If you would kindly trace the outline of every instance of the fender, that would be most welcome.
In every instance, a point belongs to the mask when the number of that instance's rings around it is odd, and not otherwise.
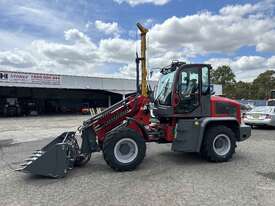
[[[133,129],[136,130],[137,130],[136,128],[137,128],[141,131],[142,135],[145,140],[148,140],[148,135],[146,130],[144,126],[135,119],[130,117],[128,117],[127,120],[127,125],[128,127]],[[137,127],[133,126],[136,125]],[[135,128],[134,128],[132,127],[136,127]]]
[[[209,124],[217,123],[223,125],[230,125],[234,124],[236,131],[234,129],[234,132],[238,135],[237,138],[238,140],[240,134],[239,129],[239,124],[236,118],[232,117],[205,117],[207,118],[193,119],[179,119],[176,126],[176,131],[175,138],[172,144],[172,150],[178,152],[200,152],[200,150],[203,140],[205,132]]]
[[[208,125],[212,123],[218,123],[223,124],[234,123],[232,124],[238,125],[238,130],[239,131],[239,127],[239,123],[237,119],[233,117],[209,117],[205,118],[202,118],[199,120],[200,124],[200,133],[198,139],[198,144],[196,150],[196,152],[200,152],[200,150],[203,140],[205,131]],[[239,132],[235,133],[237,134],[237,139],[239,139]]]

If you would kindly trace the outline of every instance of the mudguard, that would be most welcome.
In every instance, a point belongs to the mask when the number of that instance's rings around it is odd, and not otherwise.
[[[200,149],[202,144],[205,131],[205,130],[210,123],[217,122],[229,123],[231,122],[238,125],[238,129],[239,131],[239,124],[237,120],[235,118],[231,117],[206,117],[208,118],[192,119],[179,119],[176,125],[176,130],[175,139],[172,144],[172,149],[173,151],[182,152],[200,152]],[[239,139],[240,132],[238,131],[237,134],[237,139]]]

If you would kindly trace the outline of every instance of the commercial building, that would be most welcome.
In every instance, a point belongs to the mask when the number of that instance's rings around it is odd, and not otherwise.
[[[0,71],[0,116],[8,116],[38,114],[77,113],[75,112],[80,112],[81,108],[86,108],[107,107],[119,101],[128,94],[136,92],[136,83],[134,79],[109,78],[99,77],[76,76],[66,75],[49,74],[29,73],[9,71]],[[222,94],[222,88],[218,85],[214,85],[215,94]],[[151,82],[152,86],[157,82]]]

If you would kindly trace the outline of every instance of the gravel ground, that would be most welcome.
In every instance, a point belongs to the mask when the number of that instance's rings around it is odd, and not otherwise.
[[[94,154],[90,162],[84,168],[75,168],[64,179],[54,179],[35,177],[22,173],[12,171],[10,167],[13,167],[34,150],[39,148],[51,140],[46,138],[57,134],[68,128],[72,128],[79,125],[79,121],[88,118],[81,116],[68,116],[64,117],[54,117],[7,119],[0,119],[0,129],[4,128],[0,134],[1,139],[15,138],[17,142],[21,142],[23,137],[27,134],[32,136],[32,140],[36,139],[37,134],[42,140],[13,144],[9,146],[2,147],[0,163],[0,205],[22,205],[26,206],[33,205],[212,205],[275,205],[275,129],[253,129],[251,138],[245,142],[239,143],[233,159],[226,163],[208,163],[195,154],[188,154],[174,153],[170,151],[170,145],[160,145],[153,143],[147,144],[147,154],[145,159],[138,169],[134,171],[121,173],[115,172],[106,165],[100,153]]]

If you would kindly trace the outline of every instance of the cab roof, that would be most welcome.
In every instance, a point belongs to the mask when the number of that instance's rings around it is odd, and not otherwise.
[[[187,64],[186,62],[182,62],[176,61],[177,62],[172,62],[171,64],[167,66],[162,68],[160,72],[163,74],[166,74],[174,71],[178,69],[178,68],[185,69],[183,68],[198,67],[207,67],[211,69],[212,68],[210,64]]]

